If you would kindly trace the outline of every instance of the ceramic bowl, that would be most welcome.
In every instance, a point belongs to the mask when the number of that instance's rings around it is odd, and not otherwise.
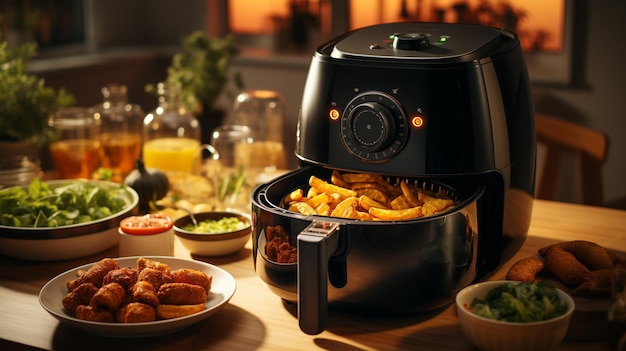
[[[218,220],[227,217],[235,217],[248,225],[245,228],[235,231],[210,234],[184,230],[184,227],[193,223],[190,215],[185,216],[178,219],[174,222],[174,232],[176,236],[181,242],[184,247],[193,255],[206,256],[222,256],[235,253],[242,249],[250,238],[251,232],[251,223],[249,218],[241,213],[231,212],[203,212],[194,214],[194,216],[199,223],[208,220]]]
[[[568,306],[566,313],[558,317],[548,320],[539,322],[521,323],[500,321],[486,318],[476,315],[467,308],[475,298],[484,299],[488,291],[504,283],[511,283],[511,281],[488,281],[467,286],[456,295],[456,303],[459,322],[465,335],[474,346],[484,351],[494,351],[499,350],[518,351],[532,350],[536,351],[553,349],[560,344],[566,335],[574,308],[574,302],[572,298],[561,290],[557,289],[559,296]]]
[[[119,240],[118,233],[119,222],[125,217],[138,213],[138,194],[131,188],[112,182],[97,180],[55,180],[46,182],[52,190],[77,182],[88,182],[102,188],[116,189],[118,198],[122,198],[126,203],[125,207],[120,211],[109,216],[88,222],[77,224],[54,227],[17,227],[0,225],[0,254],[19,259],[35,261],[52,261],[73,259],[88,256],[105,250],[117,245]]]

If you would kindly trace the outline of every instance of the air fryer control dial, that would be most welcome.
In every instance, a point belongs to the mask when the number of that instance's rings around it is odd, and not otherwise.
[[[405,142],[407,134],[407,124],[405,116],[399,103],[390,96],[381,92],[366,92],[356,97],[349,102],[341,118],[341,136],[343,144],[352,154],[365,161],[380,162],[390,158],[401,149]]]
[[[430,46],[430,41],[427,35],[419,33],[396,33],[393,39],[392,46],[394,49],[407,50],[419,50],[427,48]]]

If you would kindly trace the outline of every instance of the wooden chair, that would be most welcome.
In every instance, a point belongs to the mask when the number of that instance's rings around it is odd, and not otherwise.
[[[540,113],[536,113],[535,118],[538,143],[545,145],[546,149],[542,174],[538,176],[537,198],[555,200],[559,180],[560,162],[561,156],[565,153],[573,153],[577,160],[580,203],[588,205],[603,206],[603,191],[602,167],[607,155],[608,145],[608,137],[603,133],[566,121],[562,120]]]

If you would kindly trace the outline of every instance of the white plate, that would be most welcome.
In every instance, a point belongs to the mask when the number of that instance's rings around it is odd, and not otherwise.
[[[201,321],[211,316],[227,304],[236,290],[236,281],[228,272],[216,266],[199,261],[165,256],[144,256],[146,258],[168,264],[172,270],[186,268],[203,271],[213,277],[211,289],[206,305],[206,309],[195,314],[179,318],[140,323],[114,323],[85,321],[73,317],[66,313],[62,305],[62,299],[67,294],[66,281],[75,279],[79,270],[86,270],[96,262],[87,264],[67,271],[57,276],[44,285],[39,294],[39,302],[44,309],[61,322],[81,329],[94,334],[118,337],[142,337],[172,332],[179,330]],[[115,259],[120,267],[136,267],[137,257],[125,257]]]

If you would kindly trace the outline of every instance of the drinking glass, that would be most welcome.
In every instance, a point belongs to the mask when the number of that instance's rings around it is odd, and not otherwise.
[[[99,122],[96,118],[93,110],[82,107],[63,108],[49,117],[49,125],[54,128],[55,134],[54,140],[50,143],[49,147],[55,169],[57,170],[59,177],[63,179],[84,178],[91,178],[93,173],[97,170],[100,164],[100,155],[101,151],[99,129]]]

